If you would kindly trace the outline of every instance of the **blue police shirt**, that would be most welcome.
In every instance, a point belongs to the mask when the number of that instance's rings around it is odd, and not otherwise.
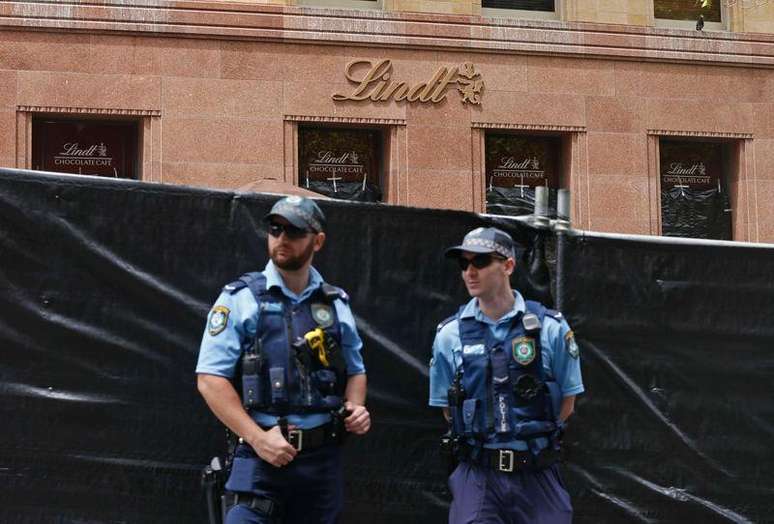
[[[228,308],[228,314],[225,328],[216,335],[211,335],[207,326],[202,339],[196,373],[216,375],[231,379],[240,358],[243,341],[254,339],[259,314],[258,305],[251,291],[246,287],[234,293],[222,292],[216,301],[208,317],[208,327],[209,317],[218,306]],[[362,344],[350,306],[340,299],[335,299],[334,304],[341,327],[341,341],[342,353],[347,366],[348,375],[364,374],[365,370],[361,354]],[[269,261],[262,274],[266,277],[266,288],[278,287],[294,305],[308,298],[323,282],[322,275],[315,269],[310,267],[310,278],[307,286],[299,296],[289,290],[273,262]],[[331,415],[323,413],[288,415],[288,423],[304,429],[313,428],[328,422]],[[253,419],[260,425],[266,427],[277,425],[278,416],[265,413],[254,413]]]
[[[546,314],[540,336],[542,364],[546,377],[558,383],[564,398],[584,392],[581,374],[579,357],[570,355],[569,339],[573,336],[569,326],[565,320],[559,321]],[[433,354],[430,367],[430,388],[429,405],[436,407],[448,407],[447,393],[458,367],[462,365],[462,347],[459,334],[459,322],[455,319],[442,326],[436,335],[433,345]],[[520,293],[514,291],[515,302],[513,308],[501,318],[494,321],[483,314],[478,305],[478,299],[474,298],[468,302],[462,312],[461,317],[472,317],[488,326],[497,342],[503,342],[508,333],[511,320],[517,315],[526,311],[526,304]],[[506,447],[522,450],[528,449],[523,441],[515,441]],[[544,439],[536,439],[538,447],[544,447],[548,442]]]

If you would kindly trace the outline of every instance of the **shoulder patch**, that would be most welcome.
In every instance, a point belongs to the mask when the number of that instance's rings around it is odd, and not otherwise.
[[[216,336],[222,332],[226,328],[230,311],[228,307],[217,305],[212,308],[208,323],[208,331],[211,336]]]
[[[572,358],[577,359],[579,356],[579,348],[574,336],[574,332],[571,330],[566,333],[564,338],[565,346],[568,353]]]

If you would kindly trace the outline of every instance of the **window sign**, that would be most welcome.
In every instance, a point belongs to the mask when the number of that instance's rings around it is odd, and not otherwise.
[[[661,201],[662,219],[662,235],[669,236],[712,239],[731,239],[731,210],[725,182],[723,155],[724,144],[716,142],[705,142],[660,140]]]
[[[535,187],[544,186],[549,188],[550,209],[555,213],[556,191],[558,187],[558,172],[560,164],[560,156],[561,139],[557,137],[498,134],[487,134],[485,142],[485,149],[487,212],[495,214],[520,215],[533,213]]]
[[[136,122],[115,121],[36,119],[33,122],[33,168],[38,170],[119,178],[137,178],[137,158],[138,128]]]
[[[380,130],[337,128],[299,128],[299,185],[306,188],[333,198],[374,202],[382,200],[381,171],[382,138]]]

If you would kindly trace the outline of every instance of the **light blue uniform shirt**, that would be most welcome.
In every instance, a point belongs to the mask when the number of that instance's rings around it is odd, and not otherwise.
[[[570,340],[573,336],[569,326],[563,318],[560,322],[547,314],[543,321],[540,338],[542,364],[546,379],[557,382],[564,397],[580,394],[584,391],[581,374],[579,357],[572,357],[569,348]],[[448,390],[456,374],[456,370],[462,365],[462,347],[459,334],[459,322],[455,319],[445,324],[437,333],[433,345],[430,369],[430,388],[429,405],[436,407],[448,407]],[[511,320],[517,315],[526,311],[526,304],[520,293],[514,291],[515,302],[512,310],[496,321],[483,314],[478,305],[478,299],[474,298],[468,302],[462,312],[461,317],[471,317],[486,324],[497,342],[503,342],[509,331]],[[507,447],[523,450],[527,448],[520,440]],[[538,443],[542,448],[546,443]]]
[[[196,373],[216,375],[232,379],[241,355],[241,349],[245,341],[252,340],[255,336],[259,315],[258,305],[251,291],[246,287],[234,293],[222,292],[211,310],[201,343]],[[341,347],[348,375],[364,374],[365,370],[361,354],[362,342],[357,330],[355,321],[349,305],[340,299],[335,299],[334,305],[341,328]],[[266,288],[278,287],[281,291],[293,304],[297,304],[310,297],[324,281],[316,269],[310,267],[310,278],[307,287],[298,295],[289,290],[273,262],[269,261],[263,273],[266,278]],[[289,424],[305,429],[313,428],[330,421],[330,414],[292,414],[287,417]],[[222,313],[224,307],[229,311],[225,328],[215,335],[211,335],[209,330],[210,318],[217,306]],[[253,419],[260,425],[266,427],[277,425],[278,416],[265,413],[254,413]]]

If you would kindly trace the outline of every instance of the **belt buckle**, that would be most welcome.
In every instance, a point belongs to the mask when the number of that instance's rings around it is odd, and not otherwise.
[[[288,430],[288,441],[298,452],[302,451],[303,445],[303,431],[299,429]]]
[[[507,449],[500,449],[499,454],[498,469],[502,472],[511,473],[514,471],[515,461],[515,454],[513,450]]]

